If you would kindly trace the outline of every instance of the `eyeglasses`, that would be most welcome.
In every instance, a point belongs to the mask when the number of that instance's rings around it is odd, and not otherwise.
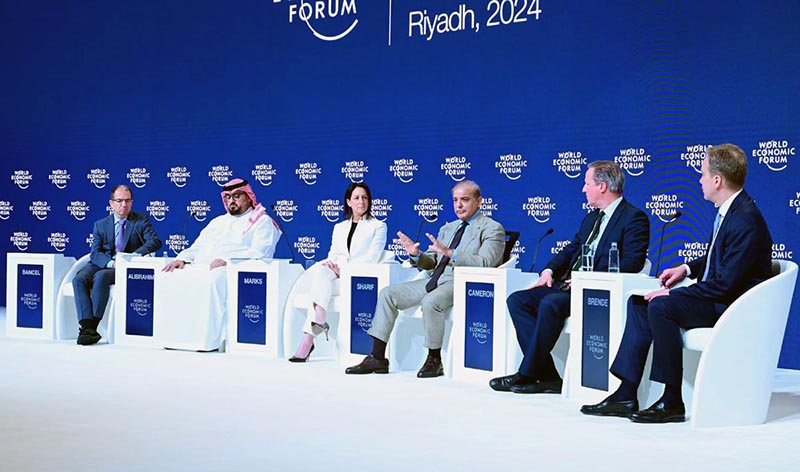
[[[110,200],[112,201],[119,204],[120,203],[124,203],[122,202],[129,204],[132,202],[132,199],[128,198],[129,199],[113,198]]]
[[[222,194],[222,198],[227,201],[235,199],[238,200],[242,199],[246,194],[247,193],[241,192],[236,192],[234,193],[226,193]]]

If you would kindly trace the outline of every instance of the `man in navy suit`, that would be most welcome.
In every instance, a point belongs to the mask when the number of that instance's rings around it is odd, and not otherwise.
[[[747,290],[770,277],[772,239],[766,223],[754,201],[743,188],[747,171],[747,157],[740,147],[730,144],[710,147],[702,166],[701,184],[704,198],[714,203],[718,208],[707,254],[684,265],[666,270],[659,277],[663,289],[630,299],[626,326],[618,353],[609,371],[623,382],[614,393],[598,404],[583,406],[581,410],[585,414],[603,416],[622,416],[641,423],[685,422],[685,410],[681,394],[682,372],[682,347],[680,328],[712,327],[727,307]],[[651,343],[654,348],[650,380],[665,384],[663,396],[647,409],[638,411],[637,391]],[[688,276],[698,280],[697,284],[669,289]]]
[[[114,267],[116,253],[135,252],[141,254],[149,254],[158,250],[162,244],[146,215],[131,211],[133,199],[131,189],[125,185],[117,185],[112,190],[109,202],[112,214],[94,223],[93,238],[89,263],[79,271],[73,280],[74,294],[80,330],[77,343],[81,345],[89,345],[97,343],[101,338],[97,331],[97,326],[102,318],[108,302],[110,287],[114,283],[115,273]]]
[[[555,367],[550,353],[557,341],[567,318],[570,314],[570,289],[571,271],[580,269],[582,245],[588,245],[594,249],[593,268],[597,271],[607,271],[609,250],[614,241],[619,251],[619,267],[622,272],[640,272],[644,266],[649,239],[649,220],[644,212],[630,204],[623,198],[624,174],[616,163],[609,161],[597,161],[590,164],[586,172],[583,189],[589,205],[594,208],[583,220],[577,233],[569,244],[547,263],[537,282],[527,289],[515,292],[508,297],[507,304],[524,357],[517,373],[490,380],[490,388],[499,391],[510,391],[516,393],[557,393],[561,391],[562,381]]]

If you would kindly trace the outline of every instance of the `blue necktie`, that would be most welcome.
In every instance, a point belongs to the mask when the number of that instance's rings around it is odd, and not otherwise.
[[[115,242],[116,252],[118,253],[123,251],[125,243],[125,226],[126,220],[123,219],[118,221],[118,229]]]
[[[711,257],[713,248],[722,219],[722,215],[719,213],[717,213],[714,223],[714,227],[711,241],[709,245],[705,270],[703,276],[701,280],[706,281],[710,270],[711,262]]]
[[[438,280],[444,271],[451,258],[443,255],[426,285],[426,291],[430,292],[436,288],[438,284]],[[450,249],[455,249],[461,241],[465,229],[468,224],[467,222],[463,222],[457,230],[449,246]]]

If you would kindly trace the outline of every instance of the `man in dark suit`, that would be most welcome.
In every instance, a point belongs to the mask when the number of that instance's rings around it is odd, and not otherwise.
[[[397,233],[413,264],[424,270],[433,270],[431,277],[386,287],[379,294],[375,315],[368,333],[374,339],[371,353],[359,364],[346,369],[347,374],[389,373],[389,362],[385,355],[385,349],[399,312],[416,305],[421,305],[425,330],[425,345],[428,349],[428,356],[417,376],[421,378],[437,377],[443,375],[441,352],[445,331],[445,313],[453,304],[453,270],[454,266],[495,267],[501,263],[505,245],[505,232],[501,225],[479,211],[482,200],[480,188],[474,181],[461,181],[452,190],[453,208],[458,219],[446,224],[440,229],[437,237],[425,234],[432,243],[427,252],[420,252],[420,243],[413,240],[401,232]]]
[[[731,143],[710,147],[702,166],[701,186],[705,199],[714,203],[718,210],[706,256],[664,271],[659,278],[664,288],[629,300],[628,316],[620,347],[610,371],[623,382],[614,393],[598,404],[583,406],[581,410],[585,414],[603,416],[622,416],[641,423],[685,422],[685,410],[681,394],[682,372],[682,347],[680,328],[712,327],[727,307],[747,290],[770,277],[772,239],[766,223],[754,201],[743,188],[747,171],[747,159],[743,150]],[[637,392],[651,342],[654,348],[650,380],[665,384],[663,396],[647,409],[638,411]],[[687,276],[698,280],[697,284],[669,289]]]
[[[112,210],[112,214],[94,223],[92,245],[89,263],[79,271],[72,281],[80,330],[77,343],[81,345],[89,345],[97,343],[101,338],[97,331],[97,327],[104,314],[115,275],[115,257],[117,253],[134,252],[141,254],[149,254],[158,250],[162,245],[147,215],[131,211],[133,199],[131,189],[124,185],[117,185],[112,190],[109,202]]]
[[[594,249],[593,266],[595,271],[607,271],[609,250],[615,242],[619,252],[619,271],[637,273],[644,267],[649,239],[649,220],[644,212],[630,204],[623,198],[624,174],[616,163],[609,161],[597,161],[590,164],[586,172],[583,189],[589,205],[594,208],[583,220],[577,233],[569,244],[547,263],[537,282],[527,289],[515,292],[508,297],[507,304],[524,357],[517,373],[490,380],[490,387],[497,391],[510,391],[516,393],[557,393],[561,391],[562,381],[555,367],[550,353],[557,341],[567,318],[570,314],[570,289],[571,271],[580,269],[582,245],[588,245]]]

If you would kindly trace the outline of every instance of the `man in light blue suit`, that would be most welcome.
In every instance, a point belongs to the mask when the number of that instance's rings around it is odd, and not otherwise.
[[[431,243],[427,252],[420,252],[420,242],[415,242],[401,232],[397,233],[413,264],[420,269],[433,271],[430,278],[393,285],[381,290],[369,334],[373,339],[373,351],[361,363],[346,370],[346,374],[388,373],[389,363],[385,356],[385,349],[399,311],[421,304],[425,331],[425,345],[428,349],[428,357],[417,375],[421,378],[437,377],[443,375],[441,352],[445,329],[445,313],[453,304],[453,270],[454,266],[495,267],[501,263],[505,245],[505,231],[501,225],[479,212],[482,199],[480,189],[476,183],[471,181],[461,181],[452,189],[453,205],[457,220],[447,223],[440,229],[437,237],[426,234]]]
[[[109,299],[110,287],[115,281],[115,256],[119,253],[134,252],[144,255],[157,251],[162,245],[147,215],[132,212],[132,191],[127,185],[117,185],[112,190],[109,202],[113,213],[95,222],[93,230],[93,238],[89,263],[79,271],[72,281],[80,330],[77,343],[81,345],[89,345],[97,343],[101,338],[97,331],[97,326],[102,318]]]

